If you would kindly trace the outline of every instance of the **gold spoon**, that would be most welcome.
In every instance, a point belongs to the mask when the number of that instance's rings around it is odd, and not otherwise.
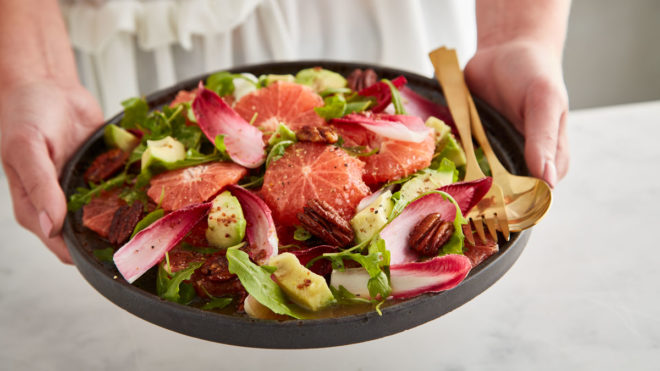
[[[541,179],[525,176],[512,175],[500,162],[491,147],[484,130],[473,100],[468,90],[467,94],[470,111],[472,133],[482,148],[490,166],[494,183],[500,186],[503,192],[506,212],[509,224],[509,229],[513,232],[518,232],[529,228],[537,224],[545,215],[549,209],[552,201],[552,194],[551,189],[547,183]]]

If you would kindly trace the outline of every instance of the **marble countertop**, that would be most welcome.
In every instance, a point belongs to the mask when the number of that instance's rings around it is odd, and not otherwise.
[[[63,265],[34,238],[14,222],[6,179],[0,171],[0,257],[0,351],[0,368],[11,370],[81,370],[104,369],[144,370],[214,369],[249,370],[384,370],[403,369],[426,370],[556,370],[560,369],[657,370],[660,359],[660,297],[656,270],[660,255],[655,229],[660,227],[660,174],[657,163],[660,158],[660,101],[570,112],[568,122],[572,156],[571,172],[557,187],[550,213],[534,230],[524,253],[507,274],[481,295],[447,315],[406,332],[360,344],[324,349],[300,350],[260,350],[217,344],[181,335],[143,321],[106,300],[87,283],[74,267]]]

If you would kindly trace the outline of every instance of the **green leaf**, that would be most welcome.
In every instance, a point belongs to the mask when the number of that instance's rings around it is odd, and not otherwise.
[[[112,262],[113,260],[113,256],[115,251],[113,248],[109,247],[107,248],[101,249],[97,249],[93,250],[93,254],[99,261],[104,262]]]
[[[274,145],[267,155],[265,164],[266,168],[270,165],[270,163],[277,160],[283,156],[285,152],[286,148],[295,143],[289,140],[285,140],[281,141]]]
[[[103,191],[121,186],[128,180],[128,176],[125,172],[119,175],[89,189],[83,188],[78,188],[76,193],[72,194],[67,205],[68,211],[75,212],[91,201],[92,198],[95,197]]]
[[[213,74],[208,77],[206,81],[206,88],[215,92],[220,96],[224,96],[233,94],[235,88],[233,81],[237,76],[242,76],[239,74],[234,74],[226,71],[222,71]]]
[[[238,185],[242,187],[247,189],[258,188],[262,186],[264,178],[264,177],[263,173],[262,175],[252,175],[245,177],[241,180]]]
[[[373,276],[368,280],[367,285],[370,297],[374,298],[378,298],[385,299],[389,297],[392,291],[387,275],[381,270],[376,276]]]
[[[324,99],[324,106],[313,108],[318,115],[326,120],[343,117],[345,113],[347,102],[343,95],[336,95],[330,96]]]
[[[361,304],[366,304],[370,303],[370,300],[363,298],[358,297],[346,289],[344,286],[340,285],[338,289],[330,285],[329,287],[338,304],[342,305]]]
[[[297,137],[295,133],[287,127],[284,123],[280,123],[275,131],[268,141],[268,144],[271,148],[280,142],[284,141],[297,142]]]
[[[228,153],[227,152],[226,146],[224,143],[224,139],[225,135],[224,134],[220,134],[215,137],[214,143],[215,147],[223,158],[230,159],[230,157]]]
[[[122,101],[121,103],[124,108],[124,114],[121,121],[119,125],[125,129],[134,129],[140,126],[146,119],[149,111],[149,107],[145,99],[139,97],[135,97]]]
[[[212,297],[209,301],[202,306],[201,309],[205,310],[220,309],[224,308],[230,304],[233,300],[232,298],[228,297],[219,297],[221,298]]]
[[[156,209],[148,214],[138,222],[133,231],[131,237],[131,239],[139,232],[147,227],[156,221],[164,216],[164,209]]]
[[[250,261],[248,254],[236,248],[231,248],[227,250],[226,256],[229,264],[229,271],[237,276],[248,293],[254,297],[258,302],[267,307],[274,312],[278,314],[288,315],[295,318],[301,319],[303,316],[300,310],[288,302],[283,291],[271,278],[271,273],[267,270]]]
[[[301,226],[297,226],[293,236],[294,239],[298,241],[305,241],[311,238],[312,237],[311,233],[302,227]]]
[[[191,125],[189,126],[185,124],[185,119],[179,115],[177,119],[171,122],[172,132],[172,136],[179,141],[184,145],[186,149],[193,149],[198,150],[201,142],[202,134],[201,129],[197,126]]]
[[[406,115],[406,112],[399,91],[390,80],[386,79],[381,79],[390,88],[392,104],[393,104],[396,114]]]
[[[492,176],[491,169],[482,147],[478,147],[475,151],[475,155],[479,166],[483,173],[487,176]]]
[[[158,264],[157,289],[157,294],[162,298],[174,302],[185,304],[189,303],[192,298],[190,295],[190,289],[185,287],[190,285],[182,285],[183,281],[190,279],[195,270],[202,266],[204,262],[196,262],[188,265],[188,267],[173,274],[170,274],[165,268],[163,264]],[[194,296],[194,288],[193,290],[193,298]]]

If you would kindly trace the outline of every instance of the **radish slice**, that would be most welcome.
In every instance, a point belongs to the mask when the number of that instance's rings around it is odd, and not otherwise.
[[[423,262],[414,262],[390,266],[390,281],[392,289],[391,297],[395,299],[402,299],[414,297],[424,293],[445,291],[455,287],[467,276],[472,266],[469,259],[465,256],[452,254],[434,258]],[[365,268],[351,268],[344,271],[333,270],[331,277],[331,285],[336,288],[342,286],[355,295],[365,298],[369,298],[367,283],[370,277]]]
[[[231,185],[226,188],[239,200],[245,217],[247,222],[246,237],[249,244],[248,253],[251,259],[260,265],[264,264],[273,256],[278,255],[278,239],[271,211],[263,200],[251,192],[239,186]]]
[[[376,105],[370,109],[371,111],[376,113],[384,111],[386,107],[390,104],[392,99],[391,95],[391,91],[389,87],[386,83],[380,81],[370,86],[363,89],[358,92],[358,95],[375,97],[377,101]],[[403,87],[407,82],[406,78],[404,76],[400,76],[390,81],[394,86],[399,89]]]
[[[198,93],[192,104],[193,111],[201,129],[209,140],[214,143],[218,135],[224,135],[224,143],[228,154],[233,162],[248,168],[257,168],[265,161],[266,155],[262,132],[257,128],[251,125],[241,117],[214,92],[205,88],[200,81]]]
[[[132,239],[120,248],[113,256],[114,262],[121,275],[131,284],[161,260],[167,252],[177,245],[196,224],[206,216],[211,207],[212,203],[203,203],[194,205],[174,211],[160,219],[141,231]]]
[[[339,119],[332,120],[333,123],[352,124],[358,124],[380,136],[397,140],[416,143],[420,143],[428,138],[433,129],[427,127],[419,117],[406,115],[372,114],[368,112],[359,114],[349,114]]]
[[[431,115],[443,121],[450,126],[457,137],[458,135],[453,119],[447,107],[433,102],[420,95],[406,86],[404,86],[399,89],[403,102],[404,107],[408,115],[420,117],[422,120],[426,121]]]
[[[402,212],[386,226],[382,230],[380,234],[390,252],[390,261],[391,265],[416,261],[419,255],[408,246],[409,235],[418,223],[430,213],[439,213],[444,221],[452,222],[456,215],[456,207],[449,201],[444,199],[441,194],[433,193],[417,199],[404,208]],[[457,203],[464,216],[473,206],[477,204],[490,188],[493,178],[487,177],[475,181],[455,183],[437,189],[451,195]]]

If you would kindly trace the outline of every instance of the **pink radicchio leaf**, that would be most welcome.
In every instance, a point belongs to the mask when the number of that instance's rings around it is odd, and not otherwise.
[[[392,265],[416,261],[419,257],[417,253],[408,246],[409,235],[420,221],[431,213],[439,213],[443,221],[452,222],[456,216],[456,207],[449,201],[444,199],[442,195],[437,193],[431,193],[412,202],[397,216],[387,225],[383,229],[380,234],[381,238],[385,241],[386,247],[390,252],[390,261]],[[440,188],[437,190],[445,192],[452,196],[458,205],[461,212],[464,216],[488,191],[492,183],[492,178],[486,177],[475,181],[455,183]]]
[[[418,94],[414,91],[406,86],[404,86],[399,89],[406,112],[410,115],[419,117],[425,121],[431,116],[435,117],[441,120],[451,127],[454,135],[458,137],[458,133],[449,109],[445,106],[437,104]]]
[[[196,224],[207,215],[213,203],[201,203],[174,211],[161,218],[137,234],[114,254],[113,260],[120,273],[131,284],[147,271],[163,259],[166,253],[178,244]]]
[[[391,297],[395,299],[402,299],[411,298],[425,293],[438,292],[455,288],[467,275],[472,267],[469,259],[462,255],[451,254],[433,258],[423,262],[413,262],[390,265],[390,282],[392,290]],[[342,286],[352,293],[360,297],[369,298],[367,284],[370,277],[367,271],[363,268],[350,268],[343,271],[333,270],[331,278],[331,285],[337,288]]]
[[[264,162],[266,158],[263,134],[259,129],[251,125],[237,114],[227,103],[214,92],[205,88],[200,81],[198,92],[192,104],[192,108],[200,128],[212,143],[216,143],[216,136],[224,135],[224,143],[227,153],[233,162],[248,168],[257,168]]]
[[[273,256],[278,255],[278,239],[271,211],[263,200],[251,192],[239,186],[231,185],[225,188],[230,191],[232,195],[236,197],[241,205],[247,223],[246,232],[246,237],[249,244],[248,251],[250,258],[260,265],[264,264]]]
[[[389,87],[386,83],[380,81],[376,83],[359,91],[358,94],[362,96],[372,97],[376,98],[377,102],[375,106],[371,108],[371,111],[375,113],[382,112],[390,104],[392,100],[391,91]],[[390,81],[394,86],[399,89],[404,86],[408,82],[404,76],[400,76]]]
[[[429,137],[432,129],[426,126],[420,118],[415,116],[382,114],[372,114],[370,112],[357,114],[349,114],[341,118],[332,120],[332,123],[347,124],[357,124],[374,133],[384,137],[407,142],[420,143]]]
[[[292,254],[296,256],[301,264],[305,266],[312,260],[326,253],[336,253],[340,251],[339,247],[328,245],[320,245],[304,249],[288,251]],[[324,276],[332,271],[332,265],[330,261],[326,259],[319,259],[313,263],[309,269],[313,272],[322,276]]]

